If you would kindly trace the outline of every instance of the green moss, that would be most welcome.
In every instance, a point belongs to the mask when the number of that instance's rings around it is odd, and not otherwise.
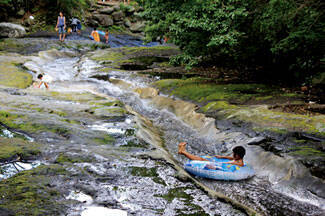
[[[234,109],[238,107],[234,105],[230,105],[228,102],[224,101],[214,101],[209,103],[200,109],[204,112],[207,112],[216,110],[227,109]]]
[[[153,57],[156,56],[161,56],[163,52],[172,53],[178,52],[178,49],[177,49],[170,47],[156,46],[158,47],[132,47],[116,48],[104,50],[99,51],[94,53],[90,58],[96,61],[101,61],[106,65],[113,68],[119,68],[119,65],[125,63],[130,63],[135,62],[139,60],[145,60],[148,64],[148,60],[151,62],[160,57]],[[166,60],[165,57],[164,60]],[[149,56],[154,56],[152,57]]]
[[[166,184],[164,180],[160,178],[157,172],[157,168],[153,168],[139,167],[129,167],[131,175],[136,176],[144,177],[148,177],[152,178],[152,180],[156,183],[161,184],[166,186]]]
[[[113,137],[107,134],[103,135],[104,136],[94,138],[93,141],[97,144],[102,145],[106,145],[111,144],[116,140]]]
[[[187,189],[191,189],[192,188],[183,187],[179,187],[177,188],[173,188],[169,190],[167,194],[157,195],[154,196],[165,198],[163,199],[167,200],[167,202],[171,203],[174,199],[178,199],[185,203],[186,207],[187,208],[181,209],[177,209],[177,215],[181,216],[190,215],[203,215],[201,216],[210,215],[205,213],[205,212],[200,206],[193,204],[193,197],[189,194],[185,192]]]
[[[96,106],[91,108],[95,115],[102,116],[122,116],[127,114],[128,112],[124,109],[120,107],[114,107]]]
[[[50,110],[49,113],[51,114],[55,114],[61,117],[63,117],[67,116],[67,113],[63,112],[64,111],[54,110]]]
[[[17,67],[16,62],[10,62],[0,61],[0,85],[3,85],[8,87],[19,88],[26,88],[32,84],[32,75],[25,71],[21,68]]]
[[[261,101],[268,100],[273,98],[273,96],[269,95],[270,96],[266,96],[256,97],[255,100],[257,101]]]
[[[22,172],[6,180],[0,181],[0,198],[1,196],[0,208],[6,209],[10,211],[15,215],[25,216],[40,215],[61,215],[65,209],[63,202],[60,202],[61,194],[54,188],[50,184],[52,175],[65,175],[66,171],[62,167],[53,165],[51,166],[40,166],[32,170]]]
[[[186,189],[189,189],[185,187],[180,187],[178,188],[174,188],[169,190],[167,194],[161,195],[159,196],[165,199],[170,203],[171,202],[176,198],[183,199],[187,201],[192,201],[193,199],[193,197],[185,192]]]
[[[288,131],[302,131],[314,134],[325,135],[325,115],[313,116],[302,115],[291,113],[286,113],[268,109],[267,106],[241,106],[240,104],[244,105],[246,101],[255,102],[258,100],[265,100],[274,97],[296,97],[296,94],[284,94],[279,87],[270,87],[258,84],[217,84],[208,79],[205,79],[196,77],[183,80],[179,79],[171,79],[161,80],[154,83],[154,86],[158,88],[162,91],[171,95],[175,95],[182,98],[193,101],[202,105],[201,111],[205,112],[218,111],[218,113],[226,118],[232,118],[247,122],[253,123],[256,126],[279,133],[284,133]]]
[[[160,90],[165,91],[171,95],[175,95],[183,98],[198,102],[206,102],[218,100],[224,100],[242,103],[251,99],[259,95],[262,95],[271,90],[264,85],[258,84],[217,84],[213,82],[209,79],[197,78],[181,79],[171,79],[161,80],[154,83],[154,86],[159,88]]]
[[[23,44],[18,43],[15,39],[5,39],[0,41],[0,51],[15,51],[23,48]]]
[[[83,157],[79,155],[68,155],[64,153],[62,153],[57,157],[55,162],[58,163],[62,164],[65,163],[77,163],[92,162],[92,160],[94,159],[90,158]]]
[[[318,157],[325,158],[325,153],[310,146],[299,146],[301,147],[290,148],[291,151],[290,154],[296,156],[313,157]]]
[[[111,51],[108,51],[102,54],[100,54],[96,55],[92,57],[91,56],[92,60],[99,61],[109,61],[113,62],[120,59],[124,56],[121,52],[115,52],[112,48]]]
[[[26,158],[34,157],[40,154],[40,144],[38,144],[34,142],[29,142],[25,140],[17,138],[8,138],[0,137],[0,150],[1,148],[0,155],[0,160],[5,160],[10,158],[14,156],[19,156],[23,159],[28,159]]]
[[[104,99],[106,98],[102,97],[89,93],[67,93],[51,91],[49,93],[51,97],[53,97],[57,99],[71,101],[83,103],[96,100],[106,100]]]
[[[76,120],[66,119],[65,119],[62,121],[69,123],[69,124],[80,125],[80,122]]]
[[[46,125],[39,124],[29,120],[27,117],[21,114],[15,114],[5,111],[0,110],[0,122],[1,122],[11,128],[13,128],[27,132],[32,133],[39,133],[44,131],[48,131],[61,135],[66,136],[69,132],[69,130],[63,127]]]

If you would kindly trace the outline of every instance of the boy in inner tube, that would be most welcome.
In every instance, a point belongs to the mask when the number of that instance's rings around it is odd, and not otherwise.
[[[226,156],[216,155],[213,157],[227,159],[232,160],[228,162],[223,162],[221,163],[235,165],[241,167],[245,166],[244,165],[243,159],[245,155],[246,152],[244,147],[240,146],[236,146],[236,147],[232,149],[233,153],[233,156]],[[208,161],[210,160],[188,153],[186,149],[185,150],[187,142],[181,142],[178,147],[178,154],[182,154],[183,155],[191,160]],[[215,165],[209,164],[206,167],[206,168],[211,169],[223,169],[220,167]]]

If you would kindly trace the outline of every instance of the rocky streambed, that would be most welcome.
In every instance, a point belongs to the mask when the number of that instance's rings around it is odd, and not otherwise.
[[[181,73],[183,80],[196,74],[185,74],[181,68],[173,68],[167,64],[168,57],[179,52],[176,48],[162,46],[100,49],[93,51],[83,42],[69,41],[70,45],[61,45],[40,51],[33,49],[27,54],[14,52],[1,52],[0,63],[11,68],[0,71],[2,78],[0,92],[0,136],[1,151],[0,158],[2,173],[8,172],[4,164],[26,163],[32,166],[14,171],[13,175],[3,176],[0,182],[0,215],[182,215],[320,215],[324,213],[324,184],[322,178],[311,174],[310,170],[294,157],[276,154],[256,144],[265,139],[262,134],[250,133],[232,126],[227,128],[225,119],[215,120],[198,111],[198,104],[184,101],[172,95],[166,95],[157,91],[158,86],[166,93],[176,87],[163,89],[156,84],[158,80],[163,80],[164,76],[162,72],[177,71]],[[244,145],[248,150],[246,162],[256,168],[257,174],[254,178],[239,182],[214,181],[192,177],[181,168],[186,159],[177,154],[177,144],[184,140],[188,142],[188,151],[201,155],[228,153],[234,145]],[[54,77],[49,90],[35,88],[30,85],[33,77],[42,72]],[[19,49],[22,42],[26,47],[26,41],[11,40]],[[44,39],[32,39],[41,43]],[[55,42],[46,42],[48,47]],[[215,127],[222,123],[223,127]]]

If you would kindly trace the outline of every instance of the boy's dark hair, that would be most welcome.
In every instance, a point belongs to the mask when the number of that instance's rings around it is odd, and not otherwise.
[[[235,146],[237,147],[233,148],[233,150],[232,150],[234,154],[238,155],[242,160],[246,152],[244,147],[240,146]]]
[[[39,79],[40,79],[44,76],[41,74],[40,74],[36,77]]]
[[[96,31],[97,28],[95,26],[93,30]]]

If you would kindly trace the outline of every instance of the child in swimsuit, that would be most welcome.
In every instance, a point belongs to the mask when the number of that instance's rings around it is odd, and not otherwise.
[[[238,147],[233,148],[233,156],[223,156],[217,155],[214,157],[228,159],[232,161],[226,162],[222,162],[225,164],[236,165],[240,167],[244,166],[244,164],[243,159],[246,152],[244,147],[240,146],[236,146]],[[185,142],[183,142],[179,144],[178,150],[178,154],[182,154],[191,160],[208,161],[207,159],[195,155],[189,154],[191,153],[186,152],[185,148],[187,143]],[[209,163],[206,167],[209,169],[221,169],[219,168],[221,167],[210,164]]]

